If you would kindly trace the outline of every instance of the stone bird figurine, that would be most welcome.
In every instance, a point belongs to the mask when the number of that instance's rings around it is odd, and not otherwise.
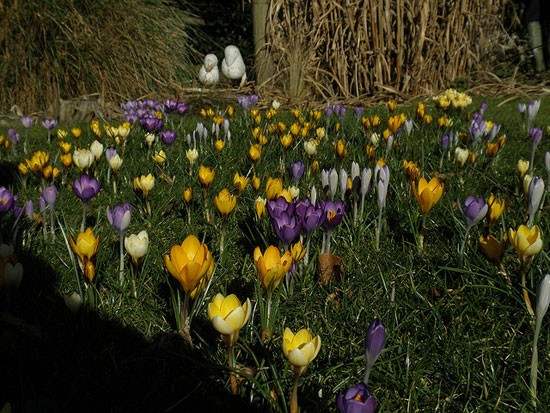
[[[207,54],[204,59],[204,62],[199,71],[198,77],[200,82],[205,85],[209,86],[214,85],[219,81],[219,77],[218,60],[215,54]]]
[[[245,63],[237,46],[230,45],[225,48],[224,54],[225,56],[223,60],[221,65],[223,74],[231,81],[240,81],[240,85],[241,87],[245,85],[247,80]]]

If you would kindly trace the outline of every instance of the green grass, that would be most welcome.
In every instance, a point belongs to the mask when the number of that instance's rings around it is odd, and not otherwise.
[[[459,170],[450,156],[439,170],[441,128],[435,122],[442,112],[427,101],[427,111],[435,118],[431,126],[417,122],[414,105],[396,109],[414,119],[417,125],[410,137],[403,136],[387,158],[391,177],[379,251],[375,247],[375,232],[378,213],[375,192],[368,193],[364,215],[354,225],[348,197],[344,222],[333,232],[332,251],[343,259],[344,276],[324,286],[318,282],[316,269],[322,231],[314,233],[309,267],[298,270],[294,292],[290,295],[281,283],[280,313],[271,343],[261,343],[256,274],[252,258],[253,248],[279,244],[266,216],[259,224],[254,217],[254,199],[264,195],[267,176],[282,177],[286,187],[293,182],[287,169],[279,170],[282,149],[278,138],[272,134],[254,171],[263,181],[258,194],[248,185],[230,216],[223,258],[219,254],[221,219],[213,205],[213,198],[224,186],[231,189],[234,172],[252,176],[252,164],[247,155],[254,121],[238,109],[231,121],[232,142],[219,154],[209,140],[199,148],[200,155],[190,176],[185,137],[201,120],[210,131],[211,120],[200,118],[192,100],[190,113],[181,119],[171,114],[165,122],[179,134],[175,144],[168,151],[168,165],[162,168],[145,155],[144,134],[137,125],[128,138],[118,179],[118,193],[106,182],[107,164],[104,155],[93,169],[104,188],[90,204],[87,223],[101,239],[96,264],[97,307],[85,306],[75,316],[65,308],[62,295],[84,288],[83,278],[72,259],[59,227],[74,238],[78,234],[83,206],[70,189],[70,184],[79,173],[74,166],[60,177],[56,216],[56,240],[42,236],[41,223],[21,220],[14,248],[26,271],[19,291],[2,295],[2,337],[0,351],[6,384],[0,391],[0,401],[10,401],[18,411],[178,411],[200,403],[205,411],[287,411],[293,376],[280,348],[283,328],[308,328],[322,339],[322,349],[300,380],[299,398],[302,411],[335,411],[335,395],[363,379],[365,332],[372,319],[379,318],[387,330],[387,343],[371,374],[369,384],[381,412],[410,412],[533,411],[528,389],[533,329],[521,295],[519,260],[510,245],[503,260],[512,285],[479,252],[476,239],[487,230],[485,220],[472,229],[465,253],[464,265],[459,267],[457,250],[465,231],[465,222],[456,206],[471,194],[488,198],[491,192],[507,201],[505,213],[495,232],[499,235],[526,222],[526,201],[516,170],[518,158],[530,159],[530,149],[517,107],[518,100],[491,96],[485,118],[501,125],[507,141],[494,160],[480,154],[475,163]],[[170,289],[178,286],[165,269],[162,256],[191,233],[208,244],[217,266],[205,296],[195,300],[191,330],[193,349],[175,332],[176,324],[170,301]],[[238,365],[254,369],[258,374],[240,381],[240,395],[230,396],[225,347],[206,316],[206,303],[218,292],[252,299],[254,310],[235,348]],[[147,229],[151,246],[137,283],[137,298],[132,297],[129,284],[118,284],[118,236],[106,219],[105,208],[128,201],[133,207],[129,234]],[[366,160],[364,130],[349,107],[340,132],[322,118],[316,126],[327,126],[327,137],[321,142],[316,156],[321,168],[351,169],[351,161],[374,168],[374,160]],[[428,216],[423,252],[415,244],[422,215],[403,173],[402,159],[417,161],[426,177],[437,174],[445,180],[444,195]],[[31,198],[37,206],[41,181],[30,175],[24,186],[16,165],[25,159],[20,143],[17,154],[3,149],[1,184],[19,195],[19,204]],[[550,403],[550,392],[544,384],[550,380],[549,331],[546,319],[539,342],[539,412]],[[214,221],[206,222],[197,171],[200,164],[216,168],[216,176],[207,196]],[[151,172],[157,179],[150,198],[153,213],[149,218],[142,199],[132,188],[133,177]],[[44,128],[35,125],[28,138],[29,154],[38,149],[50,150],[52,163],[59,167],[57,137],[49,149]],[[530,265],[527,285],[534,303],[534,289],[541,275],[548,272],[548,241]],[[298,187],[303,198],[315,184],[319,199],[325,199],[318,173],[305,176]],[[535,174],[546,179],[543,154],[550,149],[547,136],[543,137],[535,156]],[[0,232],[5,243],[12,239],[14,222],[11,213],[0,218]],[[302,139],[285,154],[285,167],[305,157]],[[535,125],[545,128],[550,118],[550,101],[544,97]],[[548,201],[536,218],[544,240],[549,232]],[[389,113],[382,103],[366,109],[364,116],[377,113],[383,119],[378,131],[385,129]],[[78,140],[67,138],[74,146],[88,147],[94,139],[87,125],[81,125],[84,135]],[[194,192],[189,225],[181,191],[190,185]],[[453,112],[454,131],[467,131],[466,112]],[[332,146],[340,136],[348,144],[348,156],[339,160]],[[294,122],[291,113],[282,109],[272,121]],[[476,111],[483,97],[476,97],[467,110]],[[374,159],[384,156],[383,139]],[[7,136],[7,126],[0,126],[0,134]],[[262,109],[262,128],[268,124]],[[14,125],[25,140],[23,127]],[[225,103],[212,109],[225,111]],[[130,257],[125,258],[129,278]],[[65,129],[78,125],[59,125]]]

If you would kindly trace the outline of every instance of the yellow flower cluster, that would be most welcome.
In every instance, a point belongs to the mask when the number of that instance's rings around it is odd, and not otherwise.
[[[439,95],[433,97],[433,100],[436,105],[437,106],[443,109],[446,109],[450,107],[461,110],[464,109],[472,103],[472,98],[464,92],[459,92],[455,89],[450,88],[443,93]]]

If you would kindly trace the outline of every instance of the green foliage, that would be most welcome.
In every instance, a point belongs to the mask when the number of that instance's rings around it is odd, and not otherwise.
[[[511,246],[505,252],[503,272],[485,259],[478,249],[478,238],[488,230],[484,221],[473,228],[466,246],[464,264],[459,266],[457,248],[464,236],[465,222],[456,205],[471,194],[488,198],[491,193],[507,201],[505,214],[492,230],[498,238],[525,222],[526,200],[516,169],[518,159],[530,159],[531,147],[515,101],[491,97],[484,118],[501,125],[508,139],[496,157],[489,158],[483,146],[474,146],[467,134],[469,122],[466,111],[440,109],[424,101],[433,121],[430,125],[417,118],[415,105],[391,113],[381,104],[364,111],[363,118],[379,114],[382,123],[367,131],[349,108],[343,121],[334,116],[316,121],[308,108],[295,114],[282,110],[269,121],[263,109],[259,124],[251,112],[239,110],[230,118],[223,102],[211,109],[230,122],[231,138],[218,153],[211,131],[213,116],[199,116],[200,107],[192,107],[189,115],[165,115],[165,128],[177,131],[176,143],[168,149],[158,140],[149,152],[139,125],[134,126],[123,148],[103,133],[99,140],[106,146],[114,145],[124,160],[119,173],[108,182],[105,155],[90,170],[102,183],[101,193],[90,203],[87,223],[101,239],[93,288],[97,302],[73,316],[64,308],[62,294],[86,289],[81,273],[61,231],[75,238],[80,227],[82,204],[71,191],[71,183],[80,173],[74,166],[60,174],[56,207],[56,238],[41,233],[43,221],[22,219],[15,234],[12,213],[0,217],[0,229],[5,242],[15,237],[16,252],[26,271],[20,288],[6,304],[8,310],[29,329],[38,328],[39,335],[17,331],[1,343],[16,354],[8,363],[7,400],[54,404],[61,411],[87,405],[103,410],[154,410],[187,407],[201,400],[207,411],[286,411],[293,378],[280,346],[284,328],[308,328],[322,337],[322,350],[300,379],[299,398],[302,411],[334,411],[336,393],[363,380],[365,331],[372,320],[379,317],[387,331],[386,347],[370,375],[369,385],[381,411],[530,411],[528,383],[533,323],[521,296],[519,259]],[[364,214],[353,222],[353,195],[347,192],[345,218],[332,234],[332,252],[342,258],[344,275],[325,284],[318,282],[317,265],[323,230],[314,231],[308,265],[297,265],[292,294],[281,284],[278,289],[279,311],[271,340],[261,340],[259,302],[264,297],[252,258],[254,248],[279,244],[267,216],[258,221],[253,208],[257,195],[264,196],[267,177],[281,177],[286,188],[294,182],[287,166],[302,159],[308,168],[299,185],[301,199],[315,186],[320,200],[329,198],[311,164],[317,159],[321,168],[350,169],[352,161],[374,169],[376,160],[387,153],[382,136],[373,159],[368,158],[364,149],[373,131],[382,134],[393,114],[402,113],[415,121],[411,136],[403,132],[386,158],[391,175],[379,251],[374,247],[378,212],[375,191],[368,192]],[[177,324],[170,297],[179,284],[166,271],[162,256],[192,233],[208,245],[217,265],[208,289],[194,300],[191,327],[192,347],[174,332]],[[208,301],[218,292],[252,298],[253,312],[234,349],[240,381],[238,397],[230,397],[225,347],[205,314]],[[137,295],[133,297],[129,283],[120,286],[118,270],[118,235],[106,220],[105,207],[129,201],[133,207],[129,234],[147,229],[151,247],[136,281]],[[28,156],[23,153],[21,141],[16,151],[1,149],[7,172],[0,183],[19,195],[19,204],[30,198],[37,204],[42,182],[31,174],[23,180],[15,168],[36,150],[49,150],[52,164],[62,169],[56,136],[49,148],[43,127],[33,126],[27,139],[20,125],[14,125],[29,144]],[[427,178],[437,176],[445,182],[444,196],[427,216],[423,250],[416,244],[422,216],[403,171],[403,159],[416,161]],[[248,185],[226,223],[224,253],[220,255],[221,218],[214,206],[214,197],[225,187],[232,189],[235,172],[263,180],[258,194]],[[536,217],[546,245],[529,266],[528,288],[532,301],[537,280],[548,270],[548,201]],[[449,130],[467,133],[458,145],[477,151],[476,162],[457,168],[453,154],[441,156],[440,137]],[[268,131],[270,123],[300,124],[303,129],[307,120],[316,125],[284,152],[277,133]],[[199,121],[210,131],[206,140],[197,139],[199,157],[191,168],[186,157],[186,134],[192,135]],[[540,340],[539,382],[549,381],[549,331],[546,319]],[[150,194],[151,216],[140,193],[132,189],[133,177],[151,173],[157,178]],[[254,165],[247,155],[257,125],[268,138],[260,159]],[[59,125],[58,130],[82,126],[81,138],[67,137],[74,147],[88,147],[96,138],[87,125]],[[314,159],[305,157],[303,142],[316,136],[315,127],[327,128]],[[545,178],[544,153],[550,149],[545,135],[535,155],[534,174]],[[202,188],[197,178],[199,164],[215,168],[215,178],[208,191]],[[550,102],[544,98],[535,125],[543,128],[550,117]],[[167,163],[161,167],[152,160],[153,152],[163,149],[167,155]],[[541,384],[539,391],[540,407],[550,403],[550,390]],[[347,156],[339,158],[334,149],[339,138],[347,144]],[[436,120],[444,114],[454,122],[450,127],[439,127]],[[188,204],[182,200],[182,191],[191,186],[194,199]],[[477,98],[466,110],[476,111],[482,99]],[[131,278],[130,261],[126,257],[127,278]],[[112,180],[116,178],[118,191],[114,192]],[[205,204],[212,219],[205,219]],[[26,379],[18,383],[20,372]],[[107,395],[115,399],[107,405]]]

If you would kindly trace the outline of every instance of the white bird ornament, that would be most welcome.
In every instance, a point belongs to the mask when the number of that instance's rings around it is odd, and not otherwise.
[[[199,71],[198,77],[200,82],[205,85],[209,86],[214,85],[219,81],[219,77],[218,60],[215,54],[207,54],[204,59],[204,62]]]
[[[230,45],[226,47],[224,52],[225,56],[223,60],[221,65],[223,74],[232,81],[240,80],[240,85],[241,87],[245,85],[247,80],[246,73],[246,68],[245,64],[238,47],[233,45]]]

